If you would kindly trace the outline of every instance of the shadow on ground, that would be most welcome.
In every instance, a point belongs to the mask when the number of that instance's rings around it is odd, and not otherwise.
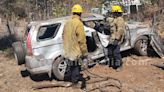
[[[50,80],[54,79],[56,78],[51,78],[46,74],[45,74],[32,75],[26,70],[21,70],[21,72],[20,72],[22,77],[29,77],[34,81],[38,82],[43,81],[52,81]]]

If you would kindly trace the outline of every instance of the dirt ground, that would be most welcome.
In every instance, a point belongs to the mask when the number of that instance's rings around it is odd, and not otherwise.
[[[161,69],[151,65],[157,63],[164,62],[164,59],[161,59],[157,57],[148,57],[144,56],[144,57],[133,55],[122,58],[124,62],[122,70],[121,71],[117,71],[112,69],[105,65],[97,65],[90,69],[91,72],[98,74],[102,76],[108,76],[116,78],[120,80],[122,84],[122,92],[164,92],[164,71]],[[0,92],[77,92],[77,91],[81,92],[83,91],[79,89],[69,88],[65,88],[61,87],[55,88],[47,88],[36,90],[35,91],[32,87],[36,85],[53,82],[55,83],[56,81],[55,79],[51,80],[52,79],[49,79],[47,75],[39,75],[36,77],[31,79],[29,76],[26,76],[24,65],[20,66],[17,65],[15,60],[13,59],[15,58],[9,58],[3,53],[1,53],[0,56]],[[102,92],[118,92],[117,88],[116,90],[111,91],[107,90]],[[93,91],[95,92],[99,92],[101,91],[95,90]],[[92,77],[91,80],[95,80]],[[112,87],[108,89],[114,89]]]

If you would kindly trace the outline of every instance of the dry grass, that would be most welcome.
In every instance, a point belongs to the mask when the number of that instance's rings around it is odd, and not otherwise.
[[[10,58],[14,58],[13,51],[13,49],[12,48],[8,48],[4,50],[4,53],[5,57]]]

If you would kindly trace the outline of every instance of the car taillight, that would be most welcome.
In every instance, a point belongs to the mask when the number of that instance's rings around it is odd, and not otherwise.
[[[30,32],[27,37],[26,45],[27,49],[27,53],[28,55],[32,55],[32,50],[31,41],[31,37]]]

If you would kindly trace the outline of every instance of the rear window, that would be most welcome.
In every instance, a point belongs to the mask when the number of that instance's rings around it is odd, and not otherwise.
[[[59,29],[61,24],[59,22],[58,24],[48,25],[40,27],[37,35],[37,40],[40,41],[51,39],[55,37],[58,31],[58,29]]]

